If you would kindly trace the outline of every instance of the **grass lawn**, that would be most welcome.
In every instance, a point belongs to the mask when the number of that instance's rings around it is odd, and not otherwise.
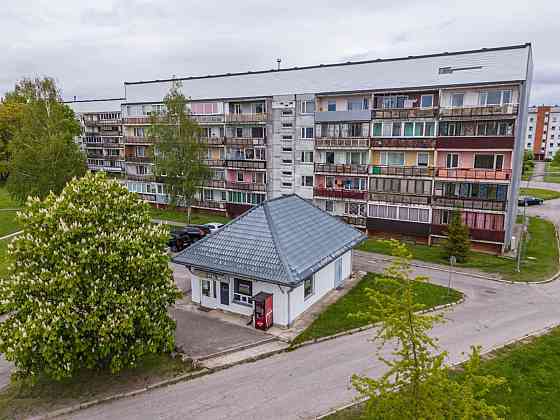
[[[9,208],[17,208],[21,207],[21,205],[12,199],[8,193],[5,187],[5,185],[1,184],[0,185],[0,209]]]
[[[486,272],[499,274],[506,280],[527,282],[543,280],[548,278],[558,270],[558,250],[554,225],[550,222],[533,216],[529,221],[529,240],[525,242],[520,274],[516,272],[516,267],[514,259],[478,252],[471,252],[467,261],[463,263],[457,263],[457,267],[472,268]],[[448,264],[442,247],[437,246],[430,246],[418,244],[409,244],[413,259],[440,264]],[[362,251],[373,252],[390,255],[391,251],[390,247],[381,240],[373,239],[368,239],[356,248]]]
[[[540,198],[544,200],[548,200],[560,198],[560,192],[546,189],[534,188],[520,188],[519,193],[520,195],[529,196]]]
[[[16,211],[0,211],[0,237],[4,236],[17,231],[20,229],[18,225],[15,221]]]
[[[187,223],[187,216],[186,212],[168,209],[163,209],[151,208],[150,213],[151,211],[152,218],[170,221],[174,221],[183,223]],[[226,223],[232,219],[230,219],[224,216],[211,214],[199,213],[194,213],[193,211],[191,218],[191,224],[205,224],[211,222]]]
[[[545,173],[544,180],[545,182],[560,183],[560,166],[556,166],[551,162],[547,162],[545,168]]]
[[[167,355],[154,355],[146,358],[141,365],[133,369],[126,370],[117,375],[113,375],[108,372],[84,371],[72,379],[59,382],[42,378],[34,385],[24,380],[15,380],[0,392],[0,418],[18,419],[41,414],[61,408],[122,392],[132,391],[160,381],[178,376],[192,370],[192,366],[178,359],[174,359]]]
[[[344,331],[363,326],[368,323],[363,320],[347,316],[370,304],[370,302],[365,293],[365,289],[368,288],[390,292],[390,286],[382,280],[381,276],[373,273],[368,273],[358,284],[345,295],[336,302],[331,305],[323,312],[319,316],[310,326],[294,339],[293,344],[301,343],[308,340],[331,335]],[[448,296],[448,289],[440,286],[428,283],[416,283],[414,289],[416,298],[418,302],[424,304],[426,308],[457,301],[462,297],[461,293],[452,289]]]
[[[549,334],[534,339],[527,343],[519,343],[500,350],[482,362],[481,369],[483,373],[504,377],[507,381],[511,392],[497,389],[492,392],[488,399],[492,403],[499,403],[509,407],[509,413],[505,416],[509,420],[552,419],[560,419],[560,388],[559,384],[560,372],[560,329],[556,328]],[[362,406],[357,406],[328,417],[329,420],[353,420],[362,419]],[[460,381],[461,375],[454,375]]]

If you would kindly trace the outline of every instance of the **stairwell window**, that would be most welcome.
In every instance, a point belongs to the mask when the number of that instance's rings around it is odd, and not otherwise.
[[[315,112],[315,101],[311,100],[306,100],[308,101],[302,101],[300,110],[301,114],[311,114]]]
[[[303,139],[313,139],[314,137],[314,127],[301,127],[301,136],[299,136]]]
[[[314,294],[314,280],[313,276],[309,277],[304,280],[304,300],[309,298],[310,297]]]
[[[313,187],[313,176],[302,176],[301,179],[301,186],[308,187]]]

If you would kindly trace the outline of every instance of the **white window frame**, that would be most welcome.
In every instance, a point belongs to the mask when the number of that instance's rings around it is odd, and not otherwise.
[[[300,104],[300,113],[304,115],[310,114],[314,114],[315,110],[315,101],[313,100],[302,100]],[[311,103],[313,104],[313,111],[308,111],[308,104]]]
[[[301,177],[301,186],[304,187],[313,187],[314,181],[313,176],[303,175]],[[311,182],[310,183],[306,182],[308,181],[311,180]]]
[[[311,275],[311,276],[305,279],[304,278],[303,287],[303,291],[304,301],[305,301],[312,297],[315,293],[315,288],[314,275]],[[309,293],[306,293],[306,283],[308,283],[309,281],[311,289]]]
[[[464,92],[453,92],[455,93],[451,93],[451,98],[450,107],[453,108],[460,108],[464,107],[464,102],[465,96]],[[462,98],[461,101],[461,105],[454,105],[454,98],[455,96],[459,96]]]
[[[405,153],[404,151],[382,151],[380,156],[381,160],[381,165],[386,166],[392,166],[401,167],[405,166],[406,162],[406,158]],[[390,165],[389,162],[389,154],[402,154],[402,164],[394,165]]]
[[[420,98],[420,104],[419,104],[421,109],[428,109],[433,108],[434,104],[434,95],[432,94],[422,94]],[[431,105],[429,106],[423,106],[422,101],[423,103],[423,98],[425,98],[426,97],[431,97]]]
[[[473,160],[473,167],[474,169],[487,170],[502,170],[504,169],[505,159],[505,155],[502,153],[495,153],[497,154],[489,153],[474,153]],[[493,155],[493,164],[492,168],[477,168],[475,167],[476,157],[482,155]],[[498,157],[499,156],[503,157],[502,158],[502,166],[500,169],[496,169],[496,165]]]
[[[301,127],[300,134],[300,138],[303,139],[313,139],[314,137],[314,127],[312,126],[310,127]],[[308,136],[308,130],[310,130],[311,136]]]
[[[430,153],[428,152],[417,152],[417,157],[416,166],[421,167],[429,167],[430,161]],[[427,161],[426,165],[420,165],[419,159],[420,155],[424,155],[427,156]]]
[[[446,154],[446,169],[456,169],[460,167],[460,154],[458,153],[453,153],[451,152]],[[457,157],[457,166],[449,166],[449,156],[453,156],[456,155]]]

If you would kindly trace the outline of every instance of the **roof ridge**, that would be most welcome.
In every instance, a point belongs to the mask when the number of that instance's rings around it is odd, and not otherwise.
[[[264,201],[262,205],[267,223],[270,231],[274,246],[277,254],[291,283],[294,283],[296,280],[293,275],[292,271],[287,261],[285,254],[282,250],[278,236],[276,231],[276,227],[272,218],[270,214],[268,205],[269,201]],[[286,196],[281,196],[273,200],[276,200],[280,198],[286,198]]]

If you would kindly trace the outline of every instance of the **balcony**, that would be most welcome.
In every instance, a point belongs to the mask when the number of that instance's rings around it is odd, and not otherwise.
[[[350,190],[327,188],[314,188],[314,197],[323,198],[346,199],[358,200],[365,201],[367,200],[367,192],[359,190]]]
[[[156,179],[154,175],[152,174],[126,174],[126,178],[129,180],[136,181],[155,181]]]
[[[410,195],[394,193],[370,192],[369,195],[369,201],[378,201],[392,203],[412,204],[419,205],[429,205],[431,196],[415,195]]]
[[[494,231],[478,229],[469,228],[469,233],[470,237],[474,240],[503,243],[505,236],[505,231]],[[443,225],[431,224],[431,234],[439,236],[447,236],[448,225]]]
[[[149,156],[139,156],[127,155],[124,159],[128,162],[147,163],[151,163],[152,162],[152,158]]]
[[[111,166],[99,165],[88,164],[88,169],[92,170],[93,171],[99,171],[112,172],[119,173],[125,170],[123,169],[125,168]]]
[[[507,201],[485,200],[470,198],[462,198],[444,197],[434,196],[432,199],[433,206],[453,208],[470,209],[494,211],[506,211]]]
[[[346,223],[355,226],[363,228],[367,227],[366,226],[366,217],[354,216],[348,216],[344,215],[346,216],[337,216]]]
[[[368,165],[364,164],[341,164],[319,163],[315,163],[314,168],[315,173],[349,174],[364,175],[368,175]]]
[[[369,138],[364,137],[360,138],[315,138],[315,147],[319,149],[369,149]]]
[[[88,158],[99,159],[104,159],[104,155],[102,153],[98,153],[92,152],[88,150],[86,154]]]
[[[513,116],[517,115],[519,106],[516,104],[507,104],[503,105],[478,106],[468,107],[440,108],[440,118],[451,117],[470,117],[503,116]]]
[[[372,165],[370,170],[370,174],[373,175],[401,176],[404,177],[433,177],[435,173],[435,168],[431,167],[405,166],[394,166],[376,165]]]
[[[124,145],[121,143],[119,143],[109,142],[106,141],[102,143],[103,147],[108,148],[122,148]]]
[[[224,115],[198,115],[190,114],[190,117],[194,120],[199,123],[205,124],[210,123],[223,123],[224,121]]]
[[[460,168],[437,168],[436,176],[440,178],[463,179],[488,180],[499,181],[507,181],[511,179],[511,170],[507,169],[501,170],[491,170],[467,168],[462,169]]]
[[[193,202],[192,207],[204,209],[207,209],[224,211],[226,210],[226,204],[222,202],[214,201],[202,200],[204,201],[197,201]]]
[[[436,140],[432,138],[382,138],[384,139],[376,138],[372,138],[370,141],[370,146],[373,148],[399,148],[422,149],[435,149],[436,145]]]
[[[104,154],[103,159],[111,161],[125,160],[123,159],[125,158],[119,155],[105,155]]]
[[[215,160],[205,160],[206,165],[212,167],[224,167],[225,165],[225,160],[217,159],[218,160],[214,159]]]
[[[151,124],[151,117],[149,116],[140,116],[138,117],[129,117],[123,118],[123,124],[128,125],[147,125]]]
[[[225,161],[225,166],[229,168],[248,169],[266,170],[266,161],[254,160],[234,160],[229,159]]]
[[[438,149],[487,149],[492,150],[505,149],[509,149],[513,150],[514,146],[514,136],[492,137],[473,136],[471,137],[438,137],[436,141],[436,145]]]
[[[151,144],[153,143],[153,139],[149,137],[126,136],[125,136],[123,140],[124,144]]]
[[[266,184],[256,183],[251,183],[231,182],[227,182],[226,184],[226,188],[229,189],[262,192],[266,192]]]
[[[208,145],[209,146],[223,146],[225,143],[225,138],[221,137],[201,137],[200,140],[203,143]]]
[[[205,187],[218,188],[225,188],[225,184],[226,184],[225,180],[207,180],[203,182],[203,186]]]
[[[121,119],[114,119],[98,120],[84,119],[83,121],[85,126],[95,126],[120,125],[121,123]]]
[[[372,112],[369,110],[358,110],[354,111],[333,111],[315,112],[315,123],[341,122],[354,121],[361,122],[367,122],[371,121]]]
[[[426,118],[434,118],[437,113],[437,108],[378,108],[373,110],[373,119],[403,119]]]
[[[266,113],[243,113],[239,114],[225,114],[225,121],[228,123],[259,123],[266,122],[270,116]]]
[[[262,146],[266,144],[266,138],[250,137],[225,137],[225,145],[242,146]]]

